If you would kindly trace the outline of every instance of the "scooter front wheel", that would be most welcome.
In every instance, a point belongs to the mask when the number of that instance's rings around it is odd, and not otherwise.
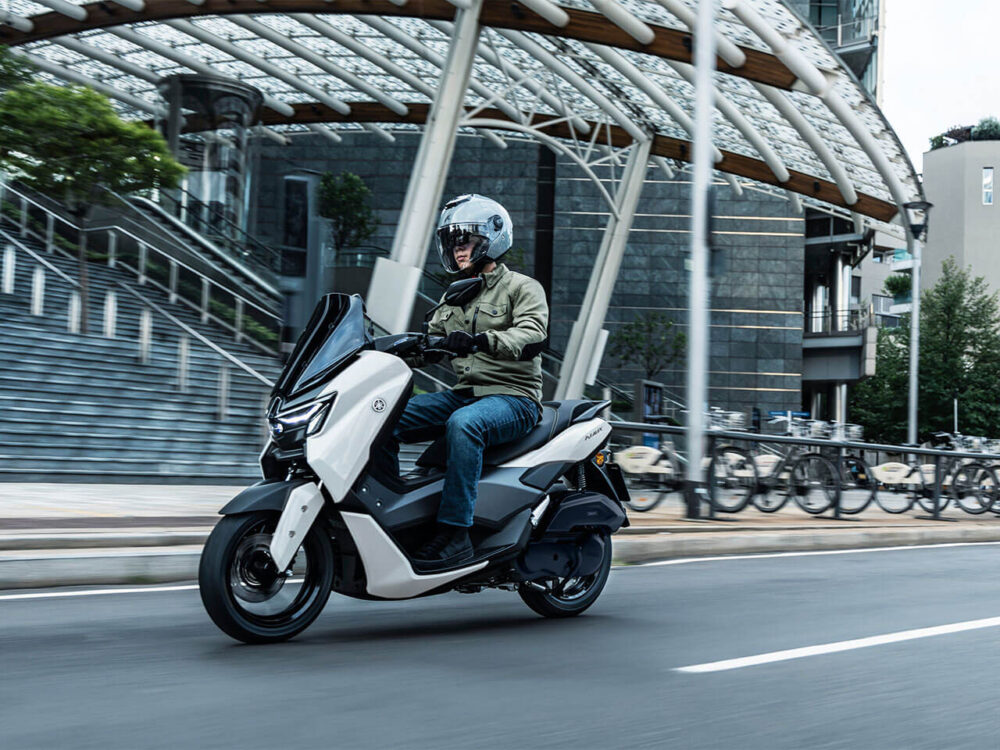
[[[330,595],[333,576],[333,556],[330,542],[317,524],[310,531],[287,571],[278,571],[270,557],[270,540],[279,519],[277,512],[262,511],[223,517],[212,531],[202,553],[199,569],[199,584],[202,601],[213,622],[232,638],[248,643],[264,643],[284,641],[298,634],[314,621],[324,607]]]
[[[605,586],[610,572],[612,560],[612,547],[610,537],[605,537],[603,541],[604,553],[599,568],[592,575],[551,580],[544,583],[522,584],[519,589],[519,595],[526,605],[542,616],[554,618],[570,617],[580,614],[587,609],[595,602]]]

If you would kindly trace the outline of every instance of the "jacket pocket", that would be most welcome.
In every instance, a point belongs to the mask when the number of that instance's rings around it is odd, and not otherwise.
[[[478,306],[475,315],[474,333],[479,333],[491,330],[504,330],[510,327],[511,323],[509,317],[509,305],[505,304],[499,304],[483,303]]]

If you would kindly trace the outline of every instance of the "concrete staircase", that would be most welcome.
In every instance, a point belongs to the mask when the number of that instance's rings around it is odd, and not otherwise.
[[[232,333],[210,324],[202,324],[197,313],[181,303],[171,304],[167,295],[147,286],[138,286],[133,275],[90,263],[89,334],[67,333],[67,318],[73,284],[46,267],[43,314],[31,315],[32,277],[38,261],[22,249],[17,249],[13,294],[0,294],[0,453],[0,481],[46,481],[243,483],[259,477],[257,457],[265,439],[263,413],[269,387],[154,310],[148,362],[139,362],[139,326],[143,303],[119,285],[123,283],[272,382],[280,370],[279,362],[248,343],[234,341]],[[18,238],[52,266],[76,280],[76,262]],[[115,338],[102,335],[105,297],[110,290],[117,295]],[[179,383],[179,351],[182,337],[188,341],[186,389]],[[224,417],[220,418],[220,379],[228,373],[228,395]],[[0,235],[0,244],[8,245],[8,238]]]

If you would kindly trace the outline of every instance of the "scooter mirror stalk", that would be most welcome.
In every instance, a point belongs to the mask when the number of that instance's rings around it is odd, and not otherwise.
[[[476,297],[480,291],[484,282],[482,277],[478,276],[471,278],[461,279],[452,283],[445,292],[442,301],[433,307],[425,314],[422,326],[422,332],[426,334],[429,330],[429,321],[432,315],[443,305],[458,306],[463,306]]]

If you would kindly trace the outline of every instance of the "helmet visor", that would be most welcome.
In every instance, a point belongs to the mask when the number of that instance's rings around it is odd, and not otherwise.
[[[481,233],[479,225],[450,225],[437,230],[437,244],[443,266],[448,272],[455,273],[461,270],[463,262],[476,262],[485,254],[487,247],[486,237]]]

